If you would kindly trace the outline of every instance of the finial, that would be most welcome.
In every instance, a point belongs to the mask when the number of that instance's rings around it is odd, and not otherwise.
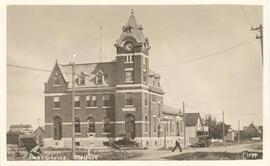
[[[58,62],[57,58],[55,61],[56,65]]]
[[[134,15],[134,12],[132,8],[131,11],[131,15]]]

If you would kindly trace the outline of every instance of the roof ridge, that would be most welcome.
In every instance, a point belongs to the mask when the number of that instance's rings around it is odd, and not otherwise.
[[[90,63],[92,62],[84,63],[75,63],[75,65],[86,65],[95,64],[108,63],[115,63],[115,61],[110,61],[106,62],[97,62],[93,63],[95,62]],[[60,64],[58,65],[65,66],[69,66],[72,64]]]

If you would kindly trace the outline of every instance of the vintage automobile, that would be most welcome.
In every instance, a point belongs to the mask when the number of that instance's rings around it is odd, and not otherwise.
[[[191,147],[197,148],[204,147],[209,147],[210,145],[210,139],[208,135],[200,135],[202,136],[198,136],[198,141],[191,145]]]

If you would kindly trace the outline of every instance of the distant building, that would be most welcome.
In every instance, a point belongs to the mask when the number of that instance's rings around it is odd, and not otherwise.
[[[228,128],[228,134],[227,132],[224,138],[225,141],[230,141],[228,142],[233,141],[234,141],[236,136],[237,136],[237,132],[231,128],[231,125],[227,125],[224,127]]]
[[[20,137],[23,135],[31,135],[33,131],[32,125],[28,124],[13,124],[15,125],[11,125],[9,130],[7,134],[7,144],[15,144],[20,145]]]
[[[13,124],[15,125],[11,125],[9,131],[9,133],[18,133],[29,134],[33,132],[33,130],[32,125],[28,124]]]
[[[198,139],[196,138],[201,135],[208,135],[208,127],[204,125],[201,118],[200,113],[186,113],[185,116],[186,124],[185,122],[186,128],[186,132],[187,144],[191,144],[195,143]]]
[[[74,64],[75,76],[75,89],[76,93],[74,101],[75,107],[75,128],[76,138],[75,145],[83,147],[88,147],[92,140],[104,142],[112,141],[124,135],[129,138],[136,141],[143,147],[158,147],[163,146],[164,142],[160,140],[166,138],[166,141],[173,143],[178,135],[182,135],[183,130],[181,126],[183,116],[178,112],[164,105],[163,100],[164,91],[161,86],[160,81],[160,75],[149,68],[149,62],[150,58],[149,51],[150,50],[149,39],[143,33],[143,27],[137,24],[133,11],[126,25],[122,27],[122,31],[114,45],[116,49],[116,56],[115,60],[109,62]],[[64,65],[56,63],[45,85],[45,146],[62,147],[71,147],[72,123],[72,99],[71,95],[72,89],[72,64],[66,64]]]
[[[262,138],[263,136],[263,126],[257,126],[252,122],[249,126],[245,126],[243,127],[243,131],[247,136],[251,138],[255,137],[259,137]]]

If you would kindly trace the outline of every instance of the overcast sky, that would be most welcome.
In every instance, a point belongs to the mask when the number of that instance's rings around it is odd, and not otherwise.
[[[138,23],[143,25],[145,35],[149,38],[151,46],[150,55],[150,67],[161,75],[161,84],[166,93],[164,97],[165,103],[180,109],[184,100],[190,107],[186,107],[186,112],[201,112],[203,117],[206,113],[210,113],[221,121],[221,111],[225,110],[225,122],[231,124],[233,128],[237,128],[237,120],[241,120],[241,127],[252,122],[262,125],[262,72],[260,42],[254,38],[257,33],[249,30],[251,25],[255,27],[262,23],[262,8],[258,6],[232,6],[211,6],[206,5],[202,6],[9,6],[7,12],[7,40],[7,63],[43,69],[52,69],[57,58],[60,64],[70,63],[73,53],[77,54],[76,63],[99,62],[99,25],[103,26],[102,48],[103,52],[103,61],[109,61],[115,58],[116,53],[114,45],[115,41],[119,36],[123,25],[125,25],[130,15],[130,10],[133,9]],[[41,118],[41,124],[44,124],[44,84],[48,79],[50,73],[7,67],[7,98],[8,102],[7,109],[7,128],[10,124],[29,123],[36,127],[38,118]],[[196,58],[208,55],[214,55],[201,59]]]

